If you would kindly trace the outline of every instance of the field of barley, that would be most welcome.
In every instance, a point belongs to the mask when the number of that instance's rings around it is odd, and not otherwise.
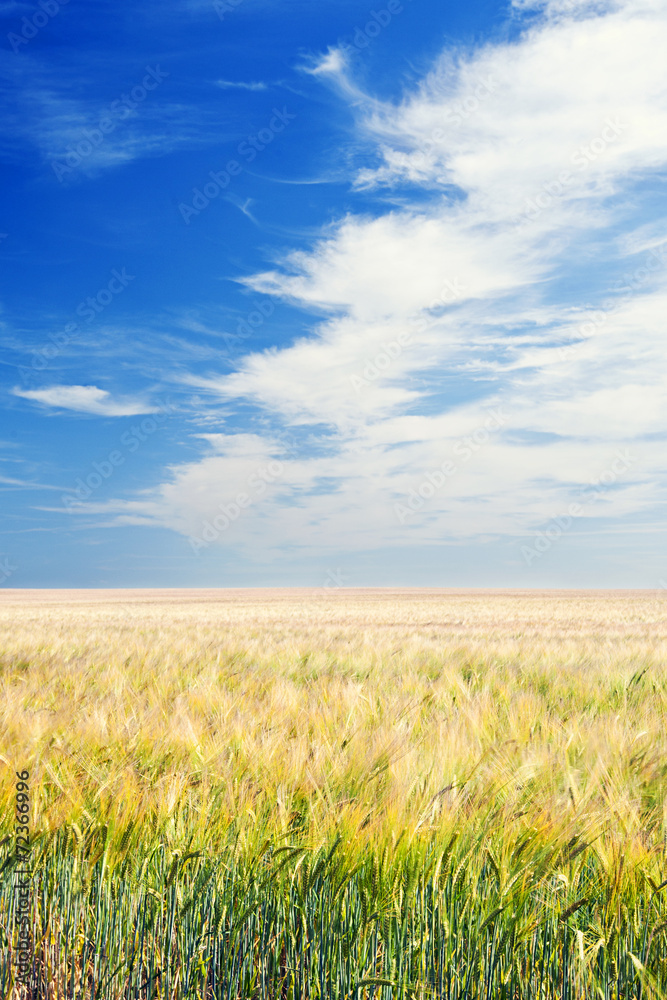
[[[3,591],[0,595],[1,672],[0,997],[199,1000],[389,1000],[395,998],[594,1000],[667,996],[667,593],[543,591],[323,590]],[[31,850],[31,984],[16,983],[15,842],[17,775],[28,772]]]

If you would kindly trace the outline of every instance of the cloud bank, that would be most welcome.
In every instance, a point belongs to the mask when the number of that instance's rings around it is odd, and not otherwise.
[[[356,119],[351,144],[365,152],[349,183],[385,198],[386,209],[374,216],[348,214],[304,252],[297,252],[245,280],[249,290],[289,302],[318,317],[309,335],[283,347],[245,355],[233,371],[189,379],[215,405],[250,412],[250,432],[207,434],[200,459],[174,468],[149,496],[105,505],[123,523],[152,523],[173,528],[200,546],[237,545],[249,553],[284,548],[330,551],[508,537],[521,542],[580,500],[580,517],[621,530],[656,520],[665,498],[665,470],[656,441],[664,435],[667,418],[665,331],[667,296],[667,223],[661,205],[660,180],[667,161],[666,3],[655,0],[517,2],[516,16],[531,14],[517,40],[491,43],[472,50],[446,49],[426,77],[397,103],[384,103],[359,88],[343,52],[332,48],[310,72],[316,86],[330,83],[353,105]],[[582,499],[593,484],[600,487],[596,501]]]

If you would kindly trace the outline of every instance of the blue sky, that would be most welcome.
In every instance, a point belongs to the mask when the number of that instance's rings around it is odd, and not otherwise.
[[[541,0],[456,4],[432,0],[191,0],[119,5],[4,0],[0,5],[2,211],[0,217],[1,276],[0,581],[4,587],[302,586],[661,587],[667,576],[664,512],[665,485],[667,249],[664,188],[667,153],[667,4],[662,0]]]

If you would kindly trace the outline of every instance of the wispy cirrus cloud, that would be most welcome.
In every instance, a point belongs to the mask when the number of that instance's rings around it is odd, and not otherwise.
[[[245,90],[254,92],[263,91],[268,89],[268,84],[261,81],[248,82],[238,81],[231,81],[220,79],[216,81],[216,86],[224,90],[235,89]]]
[[[108,417],[123,417],[157,412],[157,408],[141,400],[135,399],[114,399],[109,392],[94,386],[72,385],[56,385],[35,390],[13,389],[13,395],[50,407]]]
[[[100,82],[93,86],[87,70],[78,81],[78,71],[74,68],[64,80],[32,56],[23,53],[20,61],[9,62],[0,58],[0,79],[4,84],[0,101],[3,123],[0,139],[0,155],[7,159],[19,159],[27,146],[37,151],[44,162],[54,170],[59,179],[75,170],[92,174],[140,159],[165,155],[180,147],[206,145],[237,134],[232,127],[228,134],[220,126],[219,110],[211,106],[187,104],[173,99],[163,87],[172,74],[167,64],[151,63],[128,75],[124,87],[111,89]]]
[[[213,400],[254,414],[257,464],[276,457],[284,471],[217,541],[226,545],[233,539],[250,551],[273,546],[410,545],[466,537],[519,536],[549,518],[609,466],[619,448],[631,453],[627,473],[586,516],[622,527],[625,518],[653,518],[667,497],[667,469],[652,443],[667,433],[666,370],[662,320],[667,300],[667,223],[652,181],[667,168],[667,89],[663,68],[667,34],[667,4],[656,1],[550,3],[529,5],[535,15],[518,39],[464,50],[446,49],[429,74],[397,103],[382,102],[359,87],[343,55],[331,50],[309,73],[334,84],[355,110],[356,128],[349,142],[363,161],[349,179],[359,190],[401,192],[401,205],[371,216],[349,214],[330,227],[308,250],[289,254],[270,269],[244,280],[252,291],[282,299],[320,317],[310,333],[285,347],[247,354],[232,372],[192,376],[188,380]],[[230,453],[234,435],[208,440],[202,460],[174,468],[148,499],[132,501],[132,514],[189,535],[247,487],[249,470]],[[449,459],[456,469],[407,522],[398,525],[394,511]],[[309,445],[285,455],[276,426],[306,431]],[[500,406],[506,415],[496,434],[483,436],[487,414]],[[104,508],[126,518],[128,500]]]
[[[37,482],[30,480],[26,480],[0,475],[0,489],[4,490],[8,489],[44,490],[61,491],[62,487]]]

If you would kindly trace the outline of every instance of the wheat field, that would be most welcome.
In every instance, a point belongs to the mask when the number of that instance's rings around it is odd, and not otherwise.
[[[3,800],[0,989],[3,997],[158,998],[379,998],[616,998],[667,994],[666,803],[667,596],[659,592],[325,590],[9,591],[0,594]],[[28,986],[15,982],[14,808],[16,773],[30,772],[32,972]]]

